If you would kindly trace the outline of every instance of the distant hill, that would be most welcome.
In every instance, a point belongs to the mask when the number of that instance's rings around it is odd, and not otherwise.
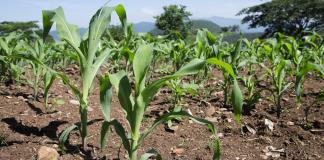
[[[134,23],[133,26],[133,31],[136,32],[148,32],[152,31],[155,27],[155,23],[151,22],[141,22],[137,23]]]
[[[244,32],[248,33],[257,32],[263,32],[264,30],[263,28],[249,29],[249,28],[248,24],[241,24],[241,19],[232,18],[228,18],[216,16],[209,18],[206,19],[209,20],[217,24],[222,27],[232,25],[239,25],[241,30]]]
[[[196,20],[192,20],[192,28],[195,30],[205,28],[209,30],[209,31],[213,33],[217,33],[221,31],[221,27],[213,22],[208,20],[198,19]]]

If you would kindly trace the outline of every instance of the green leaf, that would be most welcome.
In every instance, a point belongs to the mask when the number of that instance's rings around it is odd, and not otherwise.
[[[110,129],[110,123],[108,121],[104,121],[102,124],[100,135],[100,145],[101,149],[105,148],[107,146],[108,136]]]
[[[112,84],[110,83],[109,76],[107,75],[105,75],[100,78],[100,102],[102,111],[106,121],[110,121],[110,111],[112,99]]]
[[[48,94],[49,90],[54,82],[56,78],[56,75],[52,73],[49,71],[47,71],[44,77],[45,87],[44,91],[45,107],[46,111],[48,107]]]
[[[152,61],[153,55],[153,46],[151,45],[141,45],[135,54],[135,56],[133,62],[133,67],[135,79],[135,90],[137,93],[137,94],[144,89],[145,81],[146,74]]]
[[[133,107],[133,98],[131,94],[131,87],[127,76],[125,72],[126,71],[124,71],[117,72],[119,73],[109,75],[110,81],[115,88],[121,105],[126,112],[127,114],[127,116],[131,116],[131,114]],[[128,120],[130,119],[128,118],[127,118]]]
[[[175,73],[174,72],[174,76],[179,76],[177,77],[181,76],[197,74],[205,65],[206,63],[206,61],[201,59],[196,58],[192,60],[188,63],[182,67]]]
[[[304,64],[301,69],[297,74],[296,76],[295,87],[295,91],[296,97],[298,101],[298,103],[301,103],[301,96],[303,91],[303,87],[304,79],[305,76],[308,72],[313,71],[320,72],[322,75],[324,71],[324,66],[312,63],[309,62],[309,63]]]
[[[218,66],[222,68],[223,69],[233,77],[231,78],[234,78],[235,80],[236,77],[233,69],[230,64],[227,63],[220,60],[216,58],[209,58],[208,60],[207,58],[207,63],[209,64],[213,64]]]
[[[172,75],[167,76],[163,77],[160,79],[153,82],[147,86],[145,88],[141,93],[142,97],[143,95],[143,100],[145,101],[146,105],[149,104],[149,103],[153,97],[164,84],[168,81],[172,79],[175,79],[182,76],[195,74],[199,72],[204,66],[205,65],[205,61],[200,59],[194,59],[187,64],[181,68],[175,73]]]
[[[75,25],[74,25],[67,23],[62,7],[60,7],[54,10],[56,14],[53,17],[53,19],[56,23],[56,30],[58,34],[59,37],[63,40],[65,40],[72,44],[74,46],[79,46],[81,41],[80,36],[79,28]]]
[[[101,138],[100,142],[101,144],[101,148],[105,147],[107,143],[106,143],[108,138],[109,128],[111,125],[114,126],[115,130],[117,134],[121,139],[124,147],[127,152],[130,153],[131,149],[130,147],[129,140],[127,137],[126,132],[122,125],[115,119],[113,120],[108,122],[106,121],[103,123],[101,131]]]
[[[100,8],[92,18],[90,22],[89,28],[88,53],[87,51],[88,57],[87,59],[91,62],[92,62],[99,47],[99,43],[102,36],[111,20],[111,14],[113,10],[114,12],[114,8],[110,7],[102,7],[104,8]]]
[[[231,97],[231,101],[233,106],[235,119],[238,123],[240,122],[240,118],[242,110],[243,102],[243,98],[242,93],[238,84],[237,80],[235,78],[234,81]]]
[[[127,18],[126,11],[123,5],[120,4],[115,7],[115,11],[117,14],[122,25],[123,26],[126,37],[127,37]]]
[[[43,40],[45,40],[49,33],[54,22],[52,20],[55,15],[55,12],[50,10],[43,10],[42,12],[43,28]]]
[[[217,131],[215,127],[212,122],[209,121],[204,119],[198,118],[193,116],[187,112],[183,111],[178,111],[180,112],[171,112],[163,115],[154,121],[154,123],[142,133],[138,142],[138,145],[140,145],[149,134],[160,124],[176,118],[183,117],[188,117],[194,122],[202,125],[206,125],[211,131],[213,135],[217,136]]]
[[[64,152],[65,149],[64,145],[69,136],[71,132],[72,131],[78,128],[79,126],[75,124],[67,128],[60,134],[59,141],[59,146],[62,152]]]
[[[236,64],[236,62],[238,58],[242,48],[242,32],[240,35],[240,38],[237,42],[235,48],[233,52],[231,52],[232,62],[230,63]]]
[[[220,159],[221,155],[221,151],[220,140],[218,137],[215,141],[214,139],[214,149],[213,147],[214,152],[213,156],[213,160],[220,160],[221,158]]]

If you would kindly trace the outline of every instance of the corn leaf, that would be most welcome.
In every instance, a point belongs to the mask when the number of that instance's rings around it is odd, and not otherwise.
[[[140,46],[136,53],[133,61],[133,67],[135,79],[135,90],[139,92],[143,90],[145,83],[146,72],[147,72],[152,61],[153,55],[153,49],[152,45],[144,45]],[[138,96],[138,93],[137,94]]]
[[[216,58],[209,58],[208,60],[207,58],[207,63],[210,64],[216,65],[222,68],[223,69],[233,77],[231,78],[236,78],[234,71],[230,64],[227,63],[220,60]]]
[[[143,97],[144,103],[149,104],[149,103],[153,97],[164,84],[168,81],[172,79],[175,79],[182,76],[195,74],[199,72],[204,66],[205,65],[205,61],[200,59],[194,59],[187,64],[181,68],[175,73],[172,75],[163,77],[160,79],[153,82],[147,86],[145,88],[141,93],[141,94]]]
[[[242,93],[238,84],[237,80],[235,78],[234,81],[231,97],[231,101],[233,106],[235,119],[238,122],[240,122],[240,118],[242,110],[243,102],[243,98]]]
[[[64,145],[69,136],[71,132],[72,131],[80,127],[76,124],[73,125],[67,128],[60,134],[59,141],[59,146],[62,152],[64,152],[65,148],[65,147]]]
[[[119,101],[121,105],[126,112],[127,113],[127,117],[131,116],[131,114],[133,106],[134,101],[132,96],[131,93],[131,87],[127,76],[125,71],[124,71],[117,72],[119,73],[109,75],[110,80],[112,84],[116,90]],[[128,120],[130,119],[128,118],[127,118]]]
[[[106,121],[110,121],[110,111],[112,99],[112,84],[110,83],[109,76],[107,75],[105,75],[100,78],[100,101],[102,112],[104,116]]]

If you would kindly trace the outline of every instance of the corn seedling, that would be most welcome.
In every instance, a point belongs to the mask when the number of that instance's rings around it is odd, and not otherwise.
[[[64,14],[63,9],[60,7],[54,10],[43,10],[43,18],[44,36],[46,36],[55,22],[56,24],[56,30],[61,40],[66,41],[75,51],[69,55],[71,58],[76,61],[80,68],[81,88],[79,88],[69,80],[69,78],[63,73],[57,73],[57,76],[61,78],[65,84],[70,87],[73,93],[79,101],[80,106],[79,110],[81,122],[74,125],[63,131],[59,139],[61,148],[64,149],[64,144],[70,132],[76,128],[78,128],[80,132],[82,141],[83,149],[87,149],[87,144],[86,140],[87,134],[87,126],[88,120],[87,116],[88,98],[96,75],[100,67],[106,60],[113,51],[111,48],[103,48],[101,45],[101,38],[106,29],[108,24],[111,20],[111,15],[114,10],[119,17],[123,25],[126,26],[126,14],[123,5],[119,5],[115,7],[111,7],[105,6],[99,9],[91,19],[88,30],[81,39],[79,29],[76,25],[69,24],[66,20]]]
[[[174,73],[174,74],[163,77],[147,85],[145,83],[148,71],[152,61],[153,55],[153,46],[148,44],[140,46],[135,55],[133,63],[133,71],[135,78],[135,88],[131,87],[129,79],[125,71],[120,71],[114,74],[108,74],[103,78],[101,80],[101,98],[102,110],[106,121],[102,124],[101,137],[101,147],[105,147],[107,142],[107,138],[110,126],[114,126],[117,133],[121,138],[124,147],[128,154],[130,159],[134,160],[138,159],[137,154],[137,150],[144,140],[154,129],[158,125],[171,119],[178,118],[184,116],[189,117],[198,123],[207,125],[215,135],[216,134],[216,130],[211,122],[197,118],[186,112],[182,111],[169,113],[162,116],[155,120],[155,122],[141,133],[140,129],[144,115],[144,113],[153,97],[167,81],[187,75],[195,74],[204,66],[205,62],[204,60],[194,59]],[[112,85],[115,88],[121,105],[126,114],[126,119],[128,122],[130,130],[130,139],[128,139],[125,130],[119,122],[110,118],[111,97],[112,97],[111,89]],[[145,153],[141,159],[148,159],[152,153]],[[215,155],[215,159],[220,156],[219,155]],[[215,143],[219,143],[217,138]]]

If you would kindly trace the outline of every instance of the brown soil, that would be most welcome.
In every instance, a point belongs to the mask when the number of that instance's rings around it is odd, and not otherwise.
[[[213,120],[221,138],[222,159],[263,159],[267,146],[272,146],[276,149],[283,149],[278,159],[324,159],[324,112],[323,103],[315,105],[311,108],[309,115],[310,127],[305,126],[304,117],[304,107],[312,103],[316,94],[324,89],[324,80],[317,80],[313,78],[306,81],[303,106],[298,110],[291,90],[284,95],[282,102],[284,110],[280,119],[276,118],[275,108],[268,99],[270,96],[269,92],[262,92],[263,97],[251,114],[242,116],[241,125],[235,122],[230,107],[223,107],[223,98],[216,80],[208,80],[209,85],[214,87],[215,91],[205,98],[199,97],[185,97],[183,101],[184,110],[189,110],[196,116]],[[51,91],[51,109],[50,113],[44,113],[43,101],[40,96],[40,101],[28,100],[28,96],[33,93],[29,86],[7,86],[0,84],[0,136],[5,139],[0,148],[0,159],[6,160],[31,159],[36,158],[38,149],[42,146],[48,146],[58,149],[58,136],[61,131],[79,120],[78,106],[68,101],[76,99],[60,81],[57,81]],[[212,152],[207,144],[212,134],[206,127],[191,122],[187,119],[175,122],[178,128],[174,131],[168,131],[164,125],[159,125],[146,140],[139,150],[139,155],[152,148],[156,149],[161,154],[163,159],[191,159],[206,160],[212,158]],[[88,140],[91,151],[85,153],[80,150],[80,137],[77,131],[73,132],[70,137],[66,154],[61,155],[61,160],[84,159],[126,159],[126,153],[122,148],[120,139],[113,133],[109,136],[108,148],[100,151],[99,144],[100,127],[103,119],[99,103],[98,87],[95,87],[90,99],[89,121],[93,123],[89,126]],[[149,125],[160,115],[168,110],[172,105],[169,101],[173,98],[166,87],[156,97],[149,107],[144,122],[144,127]],[[112,107],[112,117],[117,119],[125,126],[124,114],[115,96]],[[271,120],[274,124],[274,130],[270,131],[264,124],[265,119]],[[66,102],[62,105],[54,104],[59,98]],[[248,131],[246,126],[255,130],[254,134]],[[216,71],[217,77],[222,77],[220,73]],[[78,75],[72,75],[75,79]]]

